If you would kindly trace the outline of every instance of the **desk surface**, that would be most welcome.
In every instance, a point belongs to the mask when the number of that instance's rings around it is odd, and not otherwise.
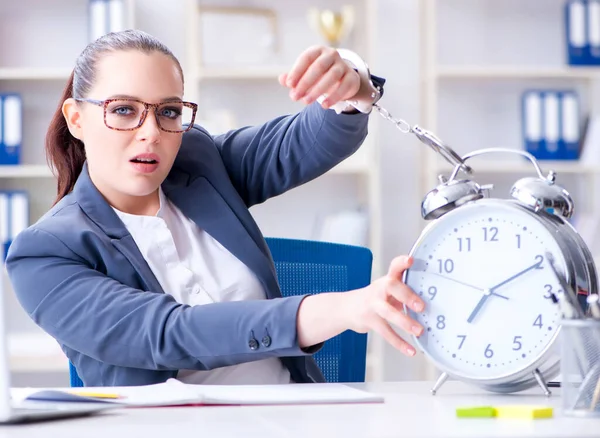
[[[563,417],[560,411],[560,396],[555,388],[553,397],[545,398],[537,389],[514,395],[498,395],[486,393],[457,382],[447,382],[435,397],[430,394],[431,382],[400,382],[355,385],[359,388],[385,395],[386,403],[377,404],[283,406],[207,407],[130,408],[103,413],[93,417],[17,426],[0,426],[0,438],[36,437],[43,436],[62,438],[94,438],[119,437],[136,438],[199,436],[208,437],[259,437],[263,438],[350,437],[533,437],[600,437],[600,420]],[[556,418],[547,420],[457,419],[454,413],[457,406],[500,404],[526,404],[552,405]]]

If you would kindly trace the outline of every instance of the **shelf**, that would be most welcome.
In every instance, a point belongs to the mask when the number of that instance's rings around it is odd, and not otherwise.
[[[47,165],[0,165],[0,178],[47,178],[54,177],[51,171]]]
[[[260,66],[256,67],[246,66],[241,66],[239,67],[210,67],[201,69],[197,74],[197,79],[200,80],[210,79],[214,80],[223,79],[277,79],[280,74],[289,70],[289,67],[283,66]]]
[[[521,162],[515,161],[478,161],[469,161],[468,164],[472,166],[475,174],[488,173],[503,173],[507,174],[516,173],[530,173],[535,176],[535,170],[531,163],[526,161]],[[545,175],[551,170],[555,171],[558,175],[563,174],[600,174],[600,165],[589,165],[576,161],[538,161],[538,164]],[[434,164],[436,173],[448,173],[452,170],[452,166],[444,162],[438,162]]]
[[[567,66],[547,67],[521,66],[439,66],[433,70],[437,79],[580,79],[587,80],[600,79],[600,67],[571,67]]]
[[[71,70],[58,68],[44,68],[27,67],[23,68],[0,68],[0,80],[67,80],[71,74]]]

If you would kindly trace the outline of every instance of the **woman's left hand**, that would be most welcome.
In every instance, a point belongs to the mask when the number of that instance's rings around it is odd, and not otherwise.
[[[290,88],[290,98],[295,101],[301,100],[308,105],[313,102],[320,96],[324,94],[328,97],[321,104],[323,108],[327,109],[338,102],[349,99],[355,96],[360,86],[360,78],[357,72],[344,61],[335,49],[322,46],[314,46],[307,49],[298,57],[290,71],[279,76],[279,84]]]

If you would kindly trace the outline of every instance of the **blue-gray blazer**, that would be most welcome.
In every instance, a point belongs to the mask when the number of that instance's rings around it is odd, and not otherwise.
[[[12,286],[22,306],[36,323],[59,342],[64,352],[76,367],[85,385],[104,386],[153,384],[175,377],[179,369],[206,370],[275,356],[280,357],[296,382],[321,382],[324,378],[311,356],[319,347],[299,349],[296,328],[296,315],[303,296],[282,298],[268,247],[248,208],[319,176],[356,151],[367,134],[368,116],[363,114],[339,114],[313,103],[297,114],[278,118],[260,126],[244,128],[214,138],[198,126],[184,134],[181,147],[172,169],[162,186],[165,194],[185,215],[210,234],[252,270],[264,286],[268,300],[217,303],[192,307],[176,302],[171,295],[165,294],[124,225],[90,180],[86,164],[73,190],[36,223],[18,235],[10,248],[6,263]],[[260,344],[258,349],[249,348],[249,340],[262,338],[266,332],[271,336],[271,345]]]

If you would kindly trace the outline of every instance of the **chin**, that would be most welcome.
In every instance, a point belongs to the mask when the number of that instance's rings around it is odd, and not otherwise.
[[[148,196],[156,192],[156,191],[160,185],[159,183],[150,183],[148,182],[143,184],[132,184],[128,187],[126,191],[129,195],[134,196],[141,197]]]

